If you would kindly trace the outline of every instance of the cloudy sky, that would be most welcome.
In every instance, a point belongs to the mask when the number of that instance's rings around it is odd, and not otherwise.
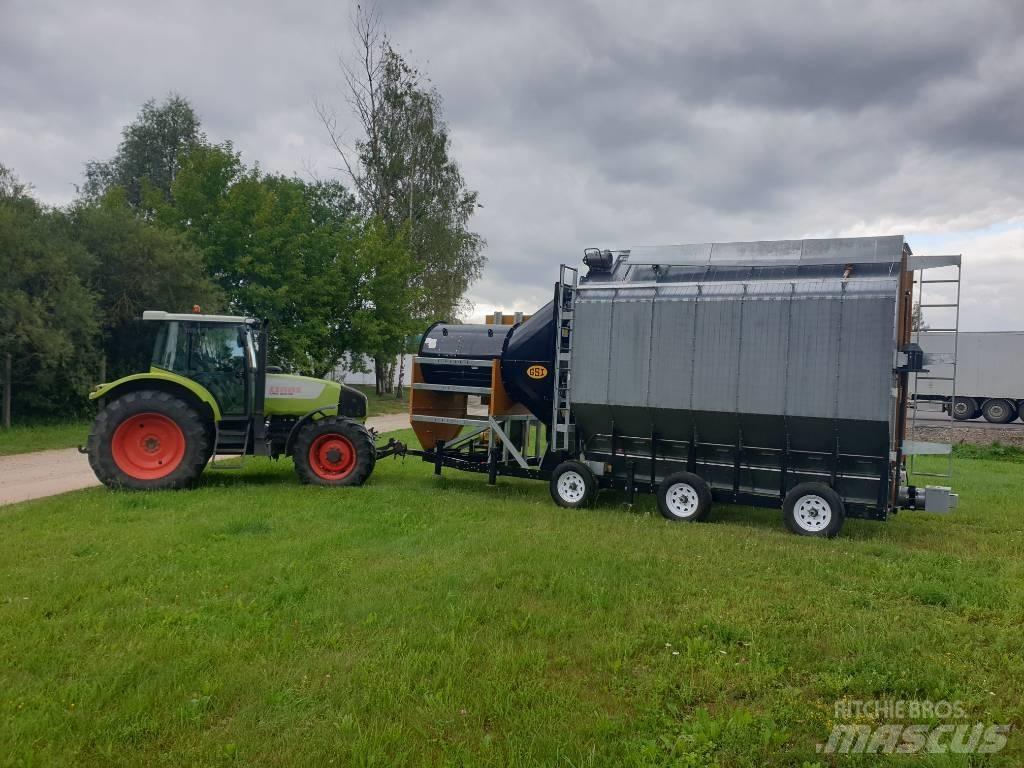
[[[483,204],[473,224],[488,241],[486,275],[470,292],[478,315],[496,308],[531,310],[547,299],[560,262],[579,262],[584,247],[868,234],[905,234],[916,253],[964,253],[963,329],[1024,329],[1024,5],[1018,2],[785,2],[610,2],[382,0],[377,4],[396,47],[428,73],[444,99],[456,157]],[[337,163],[312,105],[317,98],[345,108],[337,59],[352,52],[347,1],[149,2],[142,0],[0,0],[0,156],[50,204],[71,200],[86,161],[111,156],[122,128],[145,100],[175,91],[193,101],[212,140],[232,139],[248,161],[278,172],[331,176]]]

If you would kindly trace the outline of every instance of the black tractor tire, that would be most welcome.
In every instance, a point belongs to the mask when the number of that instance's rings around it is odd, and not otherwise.
[[[330,416],[322,419],[308,422],[300,429],[293,448],[293,458],[296,472],[302,483],[326,486],[337,487],[362,485],[372,473],[376,463],[376,449],[373,438],[367,429],[358,422],[341,416]]]
[[[579,508],[591,506],[595,502],[598,489],[598,484],[593,472],[587,465],[577,461],[565,461],[556,466],[549,483],[549,490],[552,498],[557,505],[564,508]]]
[[[1004,424],[1013,421],[1017,416],[1017,408],[1015,404],[1008,400],[997,398],[993,398],[985,401],[982,406],[982,414],[988,422],[996,424]]]
[[[706,520],[711,510],[712,498],[711,490],[706,482],[697,475],[687,472],[676,472],[664,478],[657,488],[657,504],[662,516],[671,521],[678,522],[697,522]]]
[[[830,487],[823,483],[808,482],[797,485],[786,495],[783,506],[783,519],[786,526],[791,532],[801,535],[829,538],[837,536],[841,530],[845,519],[845,510],[841,497]]]
[[[960,421],[968,420],[976,418],[979,414],[979,410],[977,402],[973,397],[967,397],[957,396],[954,400],[952,411],[953,419]]]
[[[205,418],[184,400],[161,390],[138,390],[109,401],[97,416],[87,440],[89,462],[97,478],[108,487],[141,490],[179,489],[192,485],[202,473],[210,450],[209,429]]]

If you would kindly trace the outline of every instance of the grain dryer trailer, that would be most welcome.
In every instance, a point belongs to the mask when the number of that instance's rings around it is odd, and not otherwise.
[[[923,370],[921,349],[911,342],[913,270],[929,267],[928,257],[914,257],[901,236],[793,241],[703,244],[616,252],[588,249],[585,276],[564,265],[551,302],[521,324],[473,326],[438,323],[426,332],[413,369],[411,416],[425,460],[432,461],[438,474],[447,466],[465,470],[548,480],[553,499],[565,508],[591,504],[599,488],[656,493],[660,511],[669,520],[692,521],[707,519],[713,501],[782,508],[785,523],[795,534],[836,536],[847,516],[883,520],[898,507],[949,511],[958,499],[946,486],[907,486],[903,457],[910,452],[948,452],[948,447],[905,441],[909,376]],[[469,414],[465,402],[475,393],[487,404],[487,414]]]

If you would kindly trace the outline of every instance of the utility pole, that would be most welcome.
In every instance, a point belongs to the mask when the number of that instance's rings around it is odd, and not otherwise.
[[[3,404],[3,427],[8,430],[11,426],[11,405],[12,397],[11,393],[12,383],[12,354],[8,352],[5,356],[4,385]]]

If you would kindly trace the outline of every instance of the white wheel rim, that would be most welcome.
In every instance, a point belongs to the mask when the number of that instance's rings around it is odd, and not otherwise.
[[[561,475],[557,482],[557,490],[560,498],[569,503],[576,503],[583,499],[586,491],[585,481],[582,475],[578,472],[574,470],[568,470]]]
[[[966,415],[968,412],[968,403],[961,401],[954,404],[954,411],[956,415]]]
[[[1008,411],[1004,405],[1000,403],[996,403],[989,406],[989,413],[994,419],[998,420],[1004,418],[1007,414]]]
[[[679,518],[689,518],[696,514],[700,503],[699,495],[694,487],[688,483],[678,482],[669,487],[665,496],[666,507],[673,516]]]
[[[832,518],[832,509],[828,502],[818,495],[810,494],[800,497],[794,507],[794,518],[798,526],[803,530],[811,532],[819,532],[828,526]]]

